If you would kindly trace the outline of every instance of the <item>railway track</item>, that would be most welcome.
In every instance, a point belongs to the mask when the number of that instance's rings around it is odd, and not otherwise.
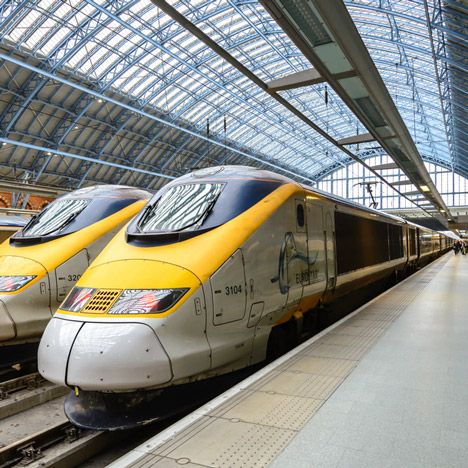
[[[18,346],[6,346],[0,347],[0,383],[9,380],[29,374],[37,370],[37,344],[28,344],[30,345]]]
[[[80,429],[67,421],[57,423],[51,427],[42,430],[0,449],[0,468],[7,468],[17,466],[46,467],[64,468],[77,466],[112,445],[116,444],[128,434],[122,433],[100,432]]]
[[[57,386],[45,380],[36,372],[0,383],[0,468],[19,466],[42,467],[72,467],[81,465],[88,460],[96,457],[102,461],[96,466],[103,466],[174,422],[174,418],[157,424],[127,431],[107,432],[94,431],[81,429],[69,422],[63,412],[64,397],[71,389]]]
[[[39,373],[35,372],[0,383],[0,420],[4,419],[64,395],[68,393],[69,389],[52,384],[41,377]]]

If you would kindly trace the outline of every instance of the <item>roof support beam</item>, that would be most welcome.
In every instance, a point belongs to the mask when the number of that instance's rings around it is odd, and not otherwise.
[[[64,188],[56,188],[43,185],[31,184],[15,180],[16,181],[10,181],[4,180],[0,182],[0,190],[5,191],[18,192],[35,195],[47,197],[56,197],[70,191]]]
[[[387,163],[385,164],[384,164],[373,166],[373,169],[376,170],[383,170],[398,169],[399,166],[395,163]],[[391,185],[397,185],[395,184],[391,183],[393,184]]]
[[[150,171],[107,161],[97,159],[85,156],[58,150],[54,148],[49,148],[6,138],[0,137],[0,143],[8,144],[20,147],[52,154],[54,155],[76,159],[102,165],[131,171],[151,175],[168,179],[175,179],[175,177],[166,175],[158,172]]]
[[[418,190],[414,191],[404,192],[405,195],[408,196],[420,195],[420,191],[416,191]],[[425,198],[424,200],[426,200]],[[414,201],[413,199],[412,201]]]
[[[375,141],[375,137],[371,134],[370,133],[366,133],[364,134],[356,135],[344,138],[337,142],[341,145],[348,145],[362,143],[368,142]]]
[[[325,80],[314,68],[302,71],[268,82],[267,85],[269,90],[277,92],[277,91],[293,89],[311,85],[324,82]]]

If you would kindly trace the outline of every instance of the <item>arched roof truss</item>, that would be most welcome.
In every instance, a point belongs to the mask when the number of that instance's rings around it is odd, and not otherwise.
[[[144,0],[42,0],[22,1],[0,0],[0,119],[1,123],[0,173],[12,178],[21,170],[31,182],[75,187],[96,182],[121,182],[158,188],[162,179],[175,177],[195,167],[226,163],[250,164],[273,169],[312,183],[335,167],[343,167],[351,158],[321,136],[155,6]],[[466,30],[459,24],[466,21],[466,8],[460,1],[416,0],[349,0],[345,3],[423,159],[448,166],[461,173],[468,174],[468,155],[466,145],[466,54]],[[263,81],[268,82],[311,68],[309,62],[258,2],[234,0],[170,0],[171,4]],[[363,132],[363,127],[331,87],[321,83],[302,88],[285,90],[278,93],[336,140]],[[372,151],[371,144],[349,147],[357,155],[364,151]]]

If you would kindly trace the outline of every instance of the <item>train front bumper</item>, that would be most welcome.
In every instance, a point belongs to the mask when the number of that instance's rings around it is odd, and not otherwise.
[[[128,391],[160,385],[172,380],[172,373],[170,361],[152,328],[142,323],[128,322],[111,323],[75,321],[54,317],[46,328],[39,347],[38,358],[38,368],[42,376],[58,385],[66,385],[88,391]]]

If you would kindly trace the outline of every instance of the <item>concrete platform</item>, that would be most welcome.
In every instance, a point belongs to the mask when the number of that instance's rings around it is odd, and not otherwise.
[[[272,467],[468,467],[468,258],[449,253],[270,365],[113,463],[112,467],[187,466]]]

